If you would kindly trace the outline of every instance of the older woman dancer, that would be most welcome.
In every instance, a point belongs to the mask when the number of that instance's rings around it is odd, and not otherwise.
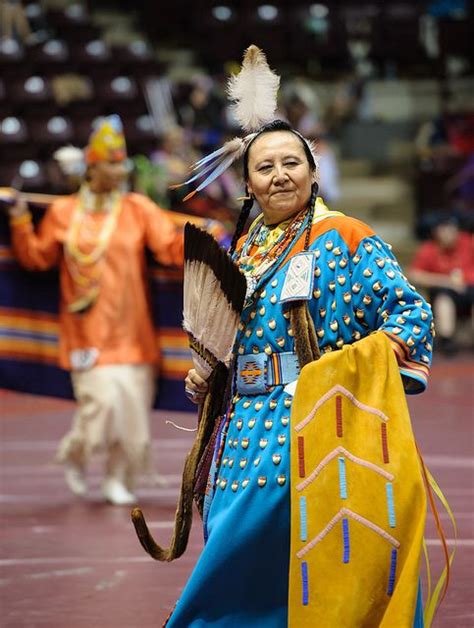
[[[431,308],[405,279],[389,248],[366,224],[327,209],[317,194],[315,161],[304,139],[284,122],[276,121],[263,126],[244,153],[244,171],[249,197],[245,202],[232,246],[234,257],[255,288],[243,314],[237,341],[233,396],[221,425],[205,506],[205,549],[169,621],[169,626],[286,626],[288,621],[288,574],[290,555],[290,417],[294,388],[300,369],[287,303],[294,287],[287,277],[294,271],[293,285],[298,283],[297,271],[290,265],[302,251],[310,253],[312,259],[308,285],[307,306],[323,356],[360,340],[377,330],[383,331],[394,349],[406,392],[421,392],[425,388],[431,352]],[[185,383],[195,403],[202,402],[208,384],[191,369]],[[262,212],[244,238],[238,239],[253,201],[257,200]],[[262,389],[255,380],[266,368],[270,372]]]
[[[266,64],[264,54],[253,45],[246,53],[241,74],[230,81],[230,95],[236,102],[236,114],[248,135],[233,140],[198,164],[206,177],[198,192],[235,159],[242,157],[247,194],[229,253],[247,278],[247,296],[236,338],[228,381],[230,393],[198,469],[195,494],[203,489],[204,550],[166,625],[173,628],[206,626],[260,628],[358,626],[423,626],[419,584],[419,564],[425,513],[425,492],[404,395],[424,391],[431,358],[433,326],[430,307],[407,281],[389,247],[364,223],[328,209],[318,195],[316,158],[312,144],[285,122],[272,119],[278,80]],[[209,395],[225,396],[191,369],[185,381],[187,394],[199,405]],[[244,237],[242,231],[255,201],[262,211]],[[180,518],[174,536],[184,529]],[[213,173],[209,162],[217,160]]]

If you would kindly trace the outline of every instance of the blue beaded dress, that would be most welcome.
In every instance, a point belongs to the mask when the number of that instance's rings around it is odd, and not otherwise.
[[[167,625],[172,628],[283,628],[287,627],[288,576],[290,541],[290,461],[289,424],[294,385],[290,382],[271,386],[264,394],[243,394],[235,390],[226,415],[222,419],[214,456],[204,514],[204,549]],[[315,258],[313,290],[308,304],[322,354],[354,342],[375,330],[386,331],[392,342],[407,392],[421,392],[425,387],[431,358],[432,322],[430,307],[407,281],[388,246],[363,223],[327,209],[318,198],[309,247]],[[279,301],[287,273],[290,257],[297,249],[305,228],[305,223],[286,249],[284,263],[275,263],[258,282],[244,309],[236,343],[236,355],[291,352],[295,349],[288,305]],[[265,237],[254,240],[254,251],[270,250]],[[249,237],[262,230],[262,221],[257,220],[251,228]],[[421,605],[417,610],[414,626],[422,626]]]

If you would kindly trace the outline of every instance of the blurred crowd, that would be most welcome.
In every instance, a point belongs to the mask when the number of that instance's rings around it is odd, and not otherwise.
[[[0,184],[28,190],[63,193],[76,191],[80,176],[64,176],[53,157],[55,151],[65,144],[85,145],[93,120],[98,116],[116,113],[121,116],[129,149],[130,185],[165,208],[217,219],[232,232],[244,191],[240,172],[233,167],[201,193],[183,205],[183,200],[190,190],[189,186],[173,187],[187,179],[194,162],[220,145],[237,131],[224,91],[224,77],[234,69],[231,63],[213,75],[193,62],[164,64],[157,56],[146,37],[119,42],[103,35],[86,5],[58,0],[23,2],[19,0],[1,0],[0,67],[4,79],[0,83],[0,147],[5,149],[0,160]],[[474,114],[468,103],[463,107],[450,107],[455,95],[440,84],[440,112],[430,120],[425,116],[411,140],[414,148],[408,177],[415,183],[417,211],[415,228],[420,239],[435,238],[440,213],[453,221],[461,232],[472,233],[474,205]],[[306,137],[315,141],[319,160],[320,194],[329,206],[344,210],[341,191],[341,158],[346,130],[355,122],[377,122],[368,69],[360,64],[335,72],[329,96],[316,82],[301,76],[283,77],[278,114]]]

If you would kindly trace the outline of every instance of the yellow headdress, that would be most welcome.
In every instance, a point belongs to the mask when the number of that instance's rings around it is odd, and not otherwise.
[[[85,151],[86,163],[91,164],[103,161],[122,161],[127,158],[126,147],[122,123],[118,115],[112,115],[107,117],[101,118],[94,124],[94,128]]]

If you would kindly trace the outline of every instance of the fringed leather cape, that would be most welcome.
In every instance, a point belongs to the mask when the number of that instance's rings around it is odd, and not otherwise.
[[[364,339],[303,368],[297,386],[291,413],[291,542],[290,562],[289,625],[294,628],[372,626],[406,628],[413,626],[425,518],[426,502],[421,470],[398,366],[389,340],[383,332],[375,332]]]

